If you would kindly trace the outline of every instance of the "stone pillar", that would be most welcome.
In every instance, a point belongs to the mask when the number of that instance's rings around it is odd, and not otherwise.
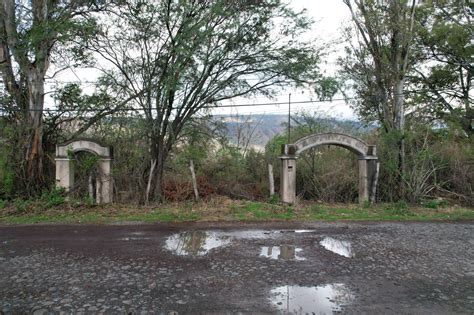
[[[376,196],[378,180],[379,168],[379,163],[377,159],[369,159],[371,160],[367,160],[368,174],[369,199],[370,203],[375,203],[376,201]]]
[[[74,165],[72,160],[68,158],[63,158],[59,157],[55,158],[56,168],[56,176],[55,174],[56,182],[56,187],[63,188],[68,192],[72,190],[74,185]]]
[[[100,159],[98,165],[99,171],[99,175],[97,179],[96,192],[96,198],[97,204],[111,203],[113,200],[113,189],[111,173],[111,169],[112,159]]]
[[[378,170],[379,164],[376,156],[364,156],[359,158],[359,203],[362,204],[367,201],[371,203],[375,202],[376,190],[378,179]]]
[[[296,200],[296,164],[297,156],[286,155],[280,156],[281,162],[281,176],[280,193],[281,201],[287,203],[294,203]]]
[[[368,201],[369,201],[369,196],[368,175],[368,160],[364,157],[360,158],[359,159],[359,204],[363,204]]]

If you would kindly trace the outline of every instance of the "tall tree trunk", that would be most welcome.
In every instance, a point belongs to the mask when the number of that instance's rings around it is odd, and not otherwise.
[[[26,163],[24,172],[28,193],[33,193],[41,189],[44,183],[43,166],[43,124],[44,90],[44,75],[43,71],[34,68],[29,71],[27,78],[28,82],[28,109],[29,111],[25,117],[27,129],[24,157]]]
[[[149,200],[152,184],[153,179],[154,175],[155,168],[157,160],[156,159],[152,159],[150,163],[151,163],[149,176],[148,179],[145,195],[145,205],[147,205],[149,204]]]
[[[395,126],[398,133],[398,156],[398,165],[400,176],[400,197],[403,198],[405,197],[406,162],[405,155],[405,119],[404,96],[403,91],[404,83],[405,79],[400,79],[395,83],[394,90],[394,99],[395,119],[396,123]]]
[[[269,191],[270,197],[273,197],[274,195],[274,190],[275,192],[274,185],[274,180],[273,169],[273,165],[270,163],[268,163],[268,169],[269,187]]]
[[[164,200],[163,188],[164,164],[164,158],[160,155],[158,158],[157,156],[156,174],[154,184],[154,196],[158,202],[163,202]]]

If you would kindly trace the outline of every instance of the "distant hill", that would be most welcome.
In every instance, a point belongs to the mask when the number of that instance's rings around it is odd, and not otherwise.
[[[217,115],[213,118],[222,122],[226,128],[226,134],[230,142],[234,144],[241,143],[248,141],[251,147],[259,150],[263,150],[266,144],[274,137],[279,134],[284,133],[288,119],[288,115],[262,114],[257,115]],[[320,121],[325,127],[334,132],[349,132],[353,134],[364,133],[374,128],[374,126],[367,127],[361,122],[349,120],[341,120],[329,118],[318,118],[317,121]]]

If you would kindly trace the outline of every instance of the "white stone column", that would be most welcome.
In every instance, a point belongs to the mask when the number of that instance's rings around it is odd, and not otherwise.
[[[360,158],[359,161],[359,204],[363,204],[369,200],[369,196],[368,177],[368,160],[364,158]]]
[[[281,174],[280,189],[280,193],[281,201],[287,203],[294,203],[296,200],[296,163],[297,157],[295,156],[286,155],[280,156],[281,162]]]
[[[96,198],[97,204],[109,203],[113,202],[113,186],[111,173],[112,159],[100,159],[98,165],[99,171],[99,175],[97,179],[96,192]]]
[[[56,172],[55,176],[56,182],[56,187],[63,188],[68,192],[72,190],[74,185],[74,165],[72,160],[68,158],[63,158],[59,157],[55,158],[56,168]]]

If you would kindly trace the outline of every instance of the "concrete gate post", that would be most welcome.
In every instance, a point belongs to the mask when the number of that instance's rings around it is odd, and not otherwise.
[[[285,203],[294,203],[296,200],[296,163],[297,157],[295,156],[283,155],[285,156],[280,156],[281,162],[281,180],[280,187],[281,201]]]
[[[368,175],[368,165],[367,161],[369,161],[364,157],[359,159],[359,202],[360,204],[364,204],[365,202],[369,201],[369,196]]]
[[[362,204],[366,202],[374,203],[376,198],[376,189],[378,178],[378,174],[379,164],[377,158],[373,156],[365,156],[360,158],[359,159],[359,203]]]
[[[280,197],[282,202],[287,203],[292,203],[296,202],[296,173],[297,147],[293,144],[282,145],[282,155],[279,157],[281,161],[281,168],[280,191]]]
[[[368,173],[369,200],[371,204],[376,202],[377,185],[378,183],[379,167],[379,161],[376,159],[371,159],[367,161]]]
[[[111,203],[113,200],[113,190],[111,174],[112,159],[100,159],[98,167],[100,176],[97,178],[96,193],[96,200],[98,204]]]
[[[73,161],[66,157],[55,157],[56,167],[56,173],[55,177],[56,181],[56,186],[59,188],[64,188],[68,192],[73,188],[74,182],[74,168]]]

